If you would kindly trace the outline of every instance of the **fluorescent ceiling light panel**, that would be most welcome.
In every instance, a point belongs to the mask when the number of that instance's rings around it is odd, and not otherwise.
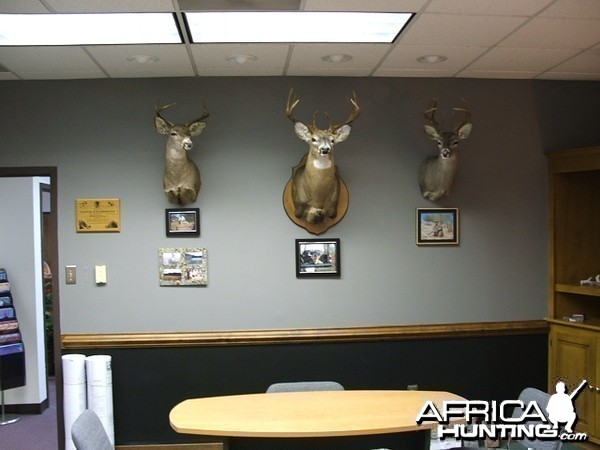
[[[183,43],[173,13],[101,13],[99,14],[0,14],[0,45],[5,46],[96,45],[127,44],[154,44]]]
[[[363,43],[391,43],[411,18],[412,13],[355,12],[253,12],[184,12],[193,43],[260,43],[264,42],[275,43],[279,42],[294,43],[328,43],[332,42]]]

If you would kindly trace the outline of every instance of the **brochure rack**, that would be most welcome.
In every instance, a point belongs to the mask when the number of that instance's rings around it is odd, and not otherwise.
[[[5,270],[0,267],[0,405],[1,409],[0,416],[0,425],[6,425],[17,421],[21,418],[17,415],[5,413],[4,391],[8,389],[25,386],[25,358],[24,347],[10,289],[10,284]]]

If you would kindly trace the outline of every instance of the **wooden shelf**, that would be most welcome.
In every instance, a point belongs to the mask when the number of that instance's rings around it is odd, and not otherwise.
[[[593,331],[600,331],[600,320],[596,319],[588,320],[583,321],[585,322],[573,322],[567,321],[560,319],[546,319],[549,323],[557,325],[573,327],[574,328],[585,329]]]
[[[549,241],[550,257],[549,322],[550,326],[548,390],[554,389],[557,380],[563,380],[577,386],[584,378],[593,386],[600,385],[600,286],[581,286],[578,281],[599,271],[600,237],[597,232],[597,225],[600,220],[600,147],[593,147],[554,152],[547,154],[549,166]],[[578,415],[577,430],[588,434],[590,440],[600,440],[600,395],[594,391],[587,391],[577,398],[577,411]],[[577,314],[584,314],[584,322],[573,322],[563,319]]]
[[[560,284],[555,284],[555,291],[557,292],[573,294],[591,296],[600,297],[600,287],[574,285]]]

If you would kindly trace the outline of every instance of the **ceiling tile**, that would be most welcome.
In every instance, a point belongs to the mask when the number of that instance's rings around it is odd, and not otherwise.
[[[106,76],[81,47],[0,47],[0,64],[24,79],[65,79],[88,78],[105,78]]]
[[[71,0],[44,0],[56,13],[74,13],[97,12],[157,12],[174,11],[173,5],[171,0],[79,0],[75,1]]]
[[[299,10],[301,0],[177,0],[179,7],[182,11],[268,11]]]
[[[190,46],[200,76],[281,76],[284,71],[289,45],[285,44],[199,44]],[[249,61],[244,64],[226,60],[229,56],[240,55],[251,55],[257,57],[256,61]]]
[[[401,71],[409,69],[424,72],[430,71],[437,72],[455,73],[469,64],[488,49],[485,47],[455,47],[433,46],[409,45],[396,45],[380,66],[380,70],[391,71],[397,70]],[[427,64],[417,61],[417,58],[425,55],[441,55],[448,58],[446,61],[434,64]]]
[[[48,13],[48,9],[38,0],[20,0],[18,1],[4,1],[0,2],[0,13]]]
[[[565,19],[537,18],[532,20],[503,41],[498,45],[503,47],[528,48],[584,49],[600,42],[600,28],[597,21],[589,20]]]
[[[163,76],[167,77],[194,76],[194,71],[184,45],[111,45],[113,46],[94,46],[86,47],[88,51],[93,57],[106,71],[110,76],[115,78]],[[157,61],[142,64],[127,60],[127,58],[136,55],[144,55],[157,57]]]
[[[417,77],[440,78],[444,78],[453,77],[457,71],[451,70],[421,69],[407,69],[400,67],[392,67],[390,68],[381,68],[377,69],[373,76],[380,77]]]
[[[526,16],[530,16],[535,14],[555,0],[479,0],[475,1],[471,0],[433,0],[427,7],[426,12],[433,12],[451,14],[486,15]]]
[[[567,80],[590,81],[600,81],[600,73],[582,73],[566,72],[552,71],[548,71],[535,78],[537,79],[558,80]]]
[[[18,80],[19,78],[11,72],[0,72],[0,80]]]
[[[287,75],[292,75],[296,76],[305,75],[315,75],[319,72],[327,71],[333,76],[368,76],[389,49],[389,45],[385,44],[296,44],[293,49],[290,60]],[[332,54],[346,54],[352,56],[352,60],[336,63],[328,62],[323,60],[321,57]]]
[[[481,47],[494,45],[519,26],[527,19],[523,17],[514,17],[470,16],[435,14],[424,14],[410,24],[408,29],[403,33],[401,41],[403,44],[424,45],[446,45],[450,42],[456,46],[462,47],[477,46]]]
[[[539,15],[542,17],[565,18],[594,19],[600,19],[600,2],[597,0],[559,0]]]
[[[600,47],[583,52],[566,61],[565,62],[554,67],[547,72],[551,73],[565,73],[569,72],[575,74],[589,74],[595,79],[600,79]]]
[[[535,78],[538,72],[512,71],[496,71],[474,70],[466,70],[457,75],[458,78],[471,78],[494,79],[530,79]]]
[[[305,5],[304,10],[309,11],[367,11],[390,12],[415,12],[420,11],[423,6],[427,3],[427,0],[371,0],[367,1],[363,0],[346,0],[342,1],[336,0],[305,0]]]
[[[514,48],[493,48],[468,67],[472,70],[501,71],[531,71],[542,72],[577,54],[577,50],[528,49]]]

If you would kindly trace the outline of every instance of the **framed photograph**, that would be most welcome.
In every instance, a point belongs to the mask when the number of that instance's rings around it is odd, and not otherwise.
[[[161,286],[207,286],[207,253],[206,248],[163,248],[159,250],[159,282]]]
[[[456,208],[438,208],[434,209],[424,208],[418,208],[416,216],[416,241],[417,245],[459,245],[459,210]]]
[[[96,232],[120,232],[121,227],[120,210],[120,199],[76,199],[76,230],[79,233]]]
[[[315,277],[341,277],[340,243],[340,239],[296,239],[296,278]]]
[[[165,209],[166,229],[166,237],[198,237],[200,234],[200,227],[199,208],[176,208],[174,209]]]

